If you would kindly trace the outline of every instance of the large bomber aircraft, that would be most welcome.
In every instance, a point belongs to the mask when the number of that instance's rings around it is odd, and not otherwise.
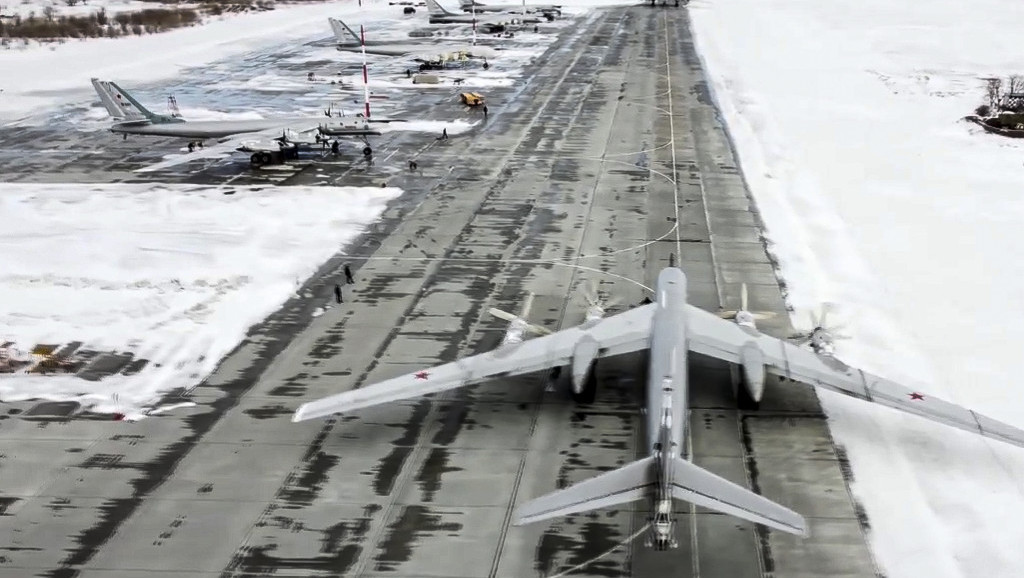
[[[334,18],[327,18],[338,43],[338,50],[349,52],[363,52],[367,54],[389,56],[407,56],[421,62],[431,62],[455,59],[465,56],[471,58],[493,58],[497,56],[497,52],[492,48],[467,44],[455,44],[437,43],[433,41],[405,44],[377,41],[373,44],[364,43],[364,39],[344,22]]]
[[[110,128],[112,132],[125,135],[170,136],[190,139],[190,150],[203,140],[248,135],[244,140],[226,141],[219,146],[208,148],[201,154],[178,157],[140,169],[146,171],[158,170],[207,156],[219,156],[235,150],[252,154],[250,160],[253,165],[269,164],[277,156],[294,153],[301,146],[319,146],[321,141],[336,137],[352,137],[364,139],[382,133],[371,128],[365,120],[346,121],[338,119],[326,122],[318,117],[280,117],[264,119],[189,121],[181,117],[156,114],[146,108],[127,92],[114,83],[93,78],[92,83],[102,103],[114,121]],[[367,142],[362,153],[368,157],[373,151]]]
[[[676,547],[672,500],[679,499],[790,533],[806,535],[806,522],[801,515],[694,465],[687,454],[687,359],[690,351],[738,364],[746,394],[756,403],[762,398],[766,373],[873,402],[1024,448],[1024,431],[927,394],[923,394],[886,379],[844,365],[837,360],[758,332],[754,324],[755,315],[747,311],[734,312],[731,322],[687,303],[687,280],[681,269],[670,267],[659,273],[655,301],[604,319],[601,308],[590,307],[585,324],[555,332],[530,325],[524,318],[497,311],[491,313],[512,321],[503,341],[495,350],[306,403],[297,410],[292,421],[302,421],[452,389],[489,379],[570,366],[573,394],[592,397],[596,384],[593,365],[600,358],[649,349],[646,420],[648,457],[529,502],[517,511],[516,524],[525,524],[644,499],[650,500],[652,517],[647,544],[661,550]],[[526,331],[542,336],[524,341]]]
[[[310,122],[310,117],[233,120],[188,121],[180,116],[161,115],[153,113],[137,101],[134,97],[114,83],[93,78],[92,83],[102,103],[115,122],[109,127],[112,132],[125,135],[140,135],[180,137],[199,140],[217,138],[280,128],[292,124]]]
[[[505,32],[510,24],[510,18],[497,15],[487,16],[482,18],[471,14],[458,14],[450,11],[441,6],[436,0],[425,0],[428,10],[429,24],[476,24],[482,33],[489,34]],[[512,21],[519,20],[517,24],[539,22],[539,19],[525,19],[519,18]]]
[[[561,15],[562,11],[560,5],[512,4],[485,4],[471,0],[460,0],[460,8],[465,12],[474,12],[485,13],[489,12],[498,13],[535,13]]]

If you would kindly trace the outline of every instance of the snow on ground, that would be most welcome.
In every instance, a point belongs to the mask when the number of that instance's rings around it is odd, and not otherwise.
[[[108,15],[112,15],[124,12],[132,12],[156,8],[194,8],[194,5],[184,4],[171,6],[152,2],[137,0],[97,0],[77,1],[74,6],[70,6],[66,0],[1,0],[0,5],[0,15],[28,17],[32,12],[38,17],[44,17],[44,10],[51,9],[54,16],[86,16],[96,13],[102,8]]]
[[[271,43],[300,42],[332,36],[326,18],[340,17],[353,27],[366,22],[372,39],[407,37],[409,31],[428,25],[424,9],[413,18],[400,16],[400,6],[391,6],[384,0],[364,0],[361,5],[350,0],[332,2],[291,5],[279,3],[273,11],[224,15],[200,25],[157,34],[109,39],[90,39],[70,41],[59,45],[46,45],[0,51],[0,68],[3,72],[0,89],[0,121],[21,118],[35,110],[89,98],[92,91],[89,81],[92,77],[114,80],[127,89],[136,84],[172,78],[186,72],[189,67],[201,66],[242,54]],[[567,18],[540,27],[552,32],[569,23],[568,15],[585,13],[588,7],[616,4],[605,0],[568,0]],[[331,48],[315,47],[310,50],[313,57],[329,62],[361,62],[361,55],[345,55]],[[258,90],[274,91],[264,83],[239,80]],[[448,9],[458,11],[457,3],[452,2]],[[133,54],[132,58],[123,58],[123,54]],[[372,37],[379,28],[380,36]],[[295,87],[293,78],[288,87]]]
[[[1024,73],[1024,60],[1019,49],[1024,12],[1016,0],[983,0],[967,3],[951,0],[715,0],[690,3],[697,40],[752,191],[759,205],[797,313],[793,323],[806,327],[808,310],[824,300],[838,303],[837,321],[847,321],[852,340],[839,342],[838,352],[847,362],[1024,428],[1024,398],[1018,363],[1024,336],[1024,238],[1024,143],[989,135],[959,119],[983,102],[983,77]],[[845,446],[852,462],[855,494],[868,511],[872,547],[883,572],[891,578],[1019,578],[1024,572],[1024,451],[827,392],[821,394],[837,442]]]
[[[394,188],[320,187],[212,187],[188,185],[42,185],[0,184],[0,212],[5,218],[0,234],[0,341],[13,339],[23,351],[38,343],[65,343],[77,339],[91,349],[129,351],[152,362],[137,376],[111,376],[94,383],[74,377],[0,376],[0,400],[37,398],[79,401],[97,411],[119,411],[133,416],[170,388],[195,386],[243,338],[249,327],[277,309],[318,266],[380,216],[387,202],[401,192]],[[314,299],[329,301],[330,295],[316,295]]]
[[[331,34],[326,18],[330,16],[363,15],[383,16],[397,10],[382,0],[365,0],[363,8],[351,0],[293,5],[282,4],[272,11],[224,16],[201,25],[157,34],[109,39],[88,39],[52,46],[33,47],[21,50],[0,50],[0,70],[4,71],[0,96],[0,118],[13,118],[38,108],[51,106],[81,97],[92,91],[89,81],[92,77],[116,80],[122,86],[175,77],[189,67],[199,66],[251,51],[263,45],[319,36],[326,37]],[[133,54],[132,58],[122,58],[122,54]]]
[[[402,131],[436,133],[440,134],[442,130],[447,130],[448,135],[456,135],[466,133],[479,123],[477,121],[471,122],[460,120],[445,121],[420,120],[416,121],[394,122],[376,125],[373,127],[383,133]]]

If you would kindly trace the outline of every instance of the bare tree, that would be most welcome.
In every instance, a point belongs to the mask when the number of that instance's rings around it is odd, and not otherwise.
[[[986,91],[986,99],[991,111],[995,111],[1002,98],[1002,80],[999,78],[990,78],[987,80]]]
[[[1011,75],[1008,80],[1008,89],[1007,93],[1010,95],[1018,95],[1024,92],[1024,76],[1018,75]]]

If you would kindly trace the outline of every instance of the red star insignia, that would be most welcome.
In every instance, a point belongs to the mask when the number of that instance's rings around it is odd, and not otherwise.
[[[911,392],[913,393],[908,394],[911,400],[924,400],[924,396],[922,394],[915,392]]]
[[[421,371],[414,374],[414,375],[416,379],[425,380],[429,377],[429,373],[425,371]]]

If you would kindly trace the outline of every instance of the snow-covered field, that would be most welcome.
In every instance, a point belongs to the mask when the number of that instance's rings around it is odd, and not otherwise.
[[[0,341],[11,339],[24,351],[39,343],[83,342],[90,349],[131,352],[152,362],[138,375],[87,382],[74,377],[0,377],[0,399],[75,399],[97,411],[116,411],[137,417],[167,389],[195,386],[241,340],[247,329],[292,296],[298,284],[381,213],[387,201],[400,193],[397,189],[316,187],[232,188],[233,196],[221,188],[178,185],[0,185]],[[89,77],[114,78],[124,86],[178,76],[191,65],[224,66],[229,56],[291,43],[289,47],[330,35],[326,16],[345,16],[350,23],[373,22],[373,29],[385,29],[384,19],[401,9],[380,0],[365,0],[362,9],[354,2],[279,7],[275,12],[233,16],[199,26],[152,36],[86,40],[49,48],[0,51],[5,87],[0,96],[0,117],[92,98]],[[541,52],[553,36],[528,35],[513,54],[518,62],[509,68],[497,63],[481,76],[496,82],[519,75],[522,59]],[[404,130],[456,134],[471,129],[475,120],[405,122],[379,126],[382,132]],[[267,74],[237,80],[245,88],[289,92],[310,82]],[[189,119],[254,118],[265,112],[247,109],[229,113],[185,106],[182,111]],[[91,108],[69,120],[81,130],[104,129],[109,121],[101,109]],[[310,59],[343,59],[345,55],[331,48],[309,47]],[[388,33],[400,34],[426,22],[396,18]],[[398,74],[402,66],[378,60],[380,73]],[[572,24],[566,19],[552,28]]]
[[[293,5],[281,4],[273,11],[226,15],[197,26],[156,34],[108,39],[90,39],[71,41],[60,45],[38,46],[20,50],[0,50],[0,69],[4,74],[0,105],[0,119],[17,117],[39,108],[50,107],[87,96],[92,90],[89,82],[92,77],[115,80],[123,86],[175,77],[190,67],[200,66],[254,50],[266,45],[292,40],[297,42],[330,35],[326,19],[330,16],[356,16],[377,18],[395,13],[396,8],[383,0],[367,0],[362,7],[350,0],[340,2],[306,3]],[[123,54],[131,54],[133,58],[122,58]]]
[[[28,17],[31,13],[38,17],[44,17],[45,11],[50,10],[54,16],[87,16],[102,10],[109,15],[125,12],[156,8],[166,8],[170,6],[138,0],[96,0],[76,1],[72,7],[66,0],[0,0],[0,15]],[[183,3],[173,5],[180,8],[193,8],[193,5]]]
[[[852,340],[839,342],[838,355],[852,364],[899,380],[1019,427],[1024,427],[1024,387],[1017,364],[1024,347],[1024,262],[1024,143],[985,134],[977,127],[958,120],[984,101],[984,77],[1024,73],[1019,31],[1024,30],[1024,6],[1015,0],[981,0],[969,3],[951,0],[695,0],[690,6],[697,39],[752,191],[761,209],[797,313],[795,323],[807,326],[807,311],[824,300],[838,303],[836,320],[848,322]],[[865,505],[871,524],[871,542],[881,568],[889,578],[1020,578],[1024,565],[1024,451],[881,408],[826,393],[822,395],[836,441],[847,448],[853,467],[855,496]]]
[[[0,51],[0,70],[3,74],[0,96],[0,121],[22,118],[33,111],[90,98],[92,91],[89,81],[92,77],[114,80],[126,88],[136,84],[173,78],[185,73],[188,68],[206,65],[268,46],[290,42],[299,43],[332,36],[326,18],[336,17],[353,26],[366,23],[368,39],[407,38],[408,31],[428,25],[424,9],[413,17],[400,16],[401,7],[389,5],[386,0],[364,0],[361,7],[355,0],[341,0],[321,3],[279,4],[273,11],[225,15],[211,19],[201,25],[156,34],[108,39],[73,40],[59,45],[46,45]],[[590,7],[622,3],[608,0],[566,0],[565,19],[539,26],[549,32],[571,23],[571,16],[586,12]],[[309,51],[331,62],[361,62],[361,55],[340,53],[331,47],[314,47]],[[475,73],[470,76],[482,78],[480,86],[502,85],[503,80]],[[248,78],[238,78],[237,83],[253,85],[257,90],[276,91]],[[442,0],[442,4],[458,12],[458,4],[453,0]],[[289,79],[290,88],[297,86],[298,79]],[[48,0],[32,0],[41,7]]]
[[[195,386],[242,339],[248,328],[279,307],[316,268],[379,216],[388,201],[401,192],[393,188],[320,187],[207,187],[184,185],[40,185],[0,184],[0,211],[5,225],[0,230],[0,341],[14,339],[23,351],[38,343],[64,343],[76,340],[93,349],[127,351],[152,361],[138,376],[115,376],[91,383],[75,377],[0,377],[0,399],[75,399],[99,411],[119,411],[133,416],[167,389]],[[330,294],[311,297],[329,302]]]

